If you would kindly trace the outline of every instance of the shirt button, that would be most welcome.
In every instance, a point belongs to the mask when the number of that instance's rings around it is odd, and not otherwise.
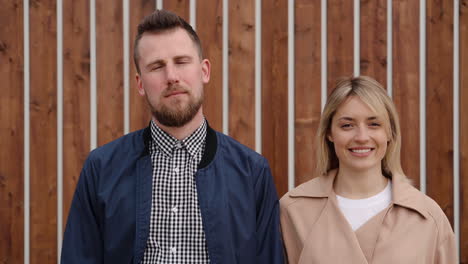
[[[183,145],[179,142],[177,142],[175,146],[177,149],[181,148],[182,146]]]
[[[172,247],[170,250],[172,254],[178,253],[177,252],[177,251],[176,247]]]
[[[173,171],[176,173],[179,173],[179,168],[178,167],[174,167]]]
[[[175,206],[170,210],[174,213],[177,213],[178,209],[177,206]]]

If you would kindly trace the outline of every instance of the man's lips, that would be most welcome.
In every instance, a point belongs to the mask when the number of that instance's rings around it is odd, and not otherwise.
[[[165,97],[169,97],[178,95],[182,94],[186,94],[188,92],[184,91],[172,91],[165,95]]]

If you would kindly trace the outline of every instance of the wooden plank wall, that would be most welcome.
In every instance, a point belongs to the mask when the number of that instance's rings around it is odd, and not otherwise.
[[[90,44],[89,2],[85,1],[74,1],[70,0],[64,2],[63,27],[63,147],[63,169],[64,173],[63,188],[63,223],[66,223],[70,205],[81,168],[89,152],[90,146],[90,52],[89,42]]]
[[[253,1],[250,1],[246,7],[246,1],[238,0],[231,0],[229,3],[229,86],[229,134],[246,145],[253,149],[255,148],[255,132],[256,128],[255,119],[255,6]]]
[[[319,33],[321,29],[321,1],[309,0],[296,1],[295,10],[295,22],[296,26],[295,33],[295,72],[295,167],[295,181],[296,185],[304,182],[310,179],[314,172],[314,161],[316,156],[314,139],[319,123],[321,112],[321,60],[323,55],[321,53],[321,38]]]
[[[419,87],[420,83],[419,76],[420,71],[419,62],[419,16],[415,13],[419,11],[419,3],[416,1],[393,1],[392,9],[393,13],[392,66],[393,97],[400,119],[401,131],[405,131],[402,140],[401,159],[403,169],[408,177],[412,180],[414,186],[419,187],[420,178],[419,159],[420,155],[419,132],[420,128],[419,123]]]
[[[360,14],[360,30],[361,34],[360,41],[360,74],[371,76],[385,86],[387,82],[387,7],[386,9],[387,0],[375,0],[373,1],[361,1]]]
[[[30,213],[30,263],[50,263],[56,261],[57,249],[57,142],[57,73],[56,64],[57,60],[56,49],[56,4],[54,0],[32,1],[29,9],[30,27],[30,83],[30,101],[29,105],[30,117]]]
[[[211,125],[220,131],[227,124],[228,134],[250,147],[255,148],[269,160],[279,195],[284,195],[291,180],[296,186],[313,178],[315,152],[314,139],[320,116],[323,89],[327,95],[339,76],[352,76],[354,70],[354,49],[359,48],[359,72],[374,77],[385,86],[391,80],[392,96],[399,112],[403,136],[402,157],[403,168],[416,187],[425,186],[428,194],[439,203],[453,224],[460,223],[460,263],[468,263],[468,203],[468,131],[468,0],[459,0],[460,18],[459,95],[460,152],[459,217],[455,220],[454,185],[454,124],[458,121],[453,118],[454,94],[454,7],[452,1],[429,0],[426,4],[425,39],[420,43],[420,1],[394,0],[389,7],[386,0],[360,0],[359,35],[354,34],[354,0],[295,0],[293,9],[294,35],[288,35],[288,0],[262,1],[258,11],[256,1],[220,0],[194,1],[184,0],[170,1],[139,0],[130,2],[127,10],[122,1],[97,1],[94,7],[87,1],[63,1],[62,15],[63,19],[63,50],[57,54],[57,1],[53,0],[29,0],[29,54],[30,68],[24,69],[23,0],[1,0],[0,19],[3,25],[0,29],[0,77],[3,81],[0,103],[0,263],[24,263],[26,250],[31,263],[56,263],[60,244],[59,218],[65,224],[74,190],[82,165],[90,150],[92,138],[102,145],[124,134],[124,116],[128,114],[130,131],[145,127],[150,119],[145,100],[136,94],[133,43],[137,24],[159,4],[179,14],[188,21],[194,21],[202,42],[205,54],[212,62],[211,83],[205,87],[205,113]],[[57,163],[58,123],[63,122],[63,195],[59,196]],[[227,94],[223,94],[223,28],[227,22],[228,68]],[[96,61],[92,59],[90,12],[92,8],[96,11]],[[124,62],[130,65],[129,113],[124,113],[125,84]],[[91,105],[91,64],[96,66],[97,105]],[[57,80],[61,77],[63,81],[63,120],[59,120]],[[24,120],[25,77],[30,78],[30,98],[27,107],[30,119]],[[128,23],[130,39],[128,44],[130,57],[124,58],[124,23]],[[288,135],[288,107],[294,111],[294,135]],[[288,48],[293,50],[294,76],[288,76]],[[30,193],[24,193],[25,172],[30,172]],[[426,64],[420,65],[421,43],[426,46]],[[288,86],[292,83],[294,106],[288,106]],[[63,58],[63,76],[58,76],[57,55]],[[92,115],[97,116],[97,134],[91,135]],[[420,153],[420,129],[427,137],[422,142],[427,153]],[[420,182],[420,162],[426,162],[424,182]],[[25,164],[24,146],[29,147],[30,162]],[[260,79],[261,98],[256,98],[256,83]],[[293,139],[293,153],[288,150],[288,137]],[[420,107],[426,108],[426,119],[421,120]],[[29,241],[24,241],[25,225],[29,228]],[[294,37],[294,46],[288,46],[288,37]],[[420,95],[420,86],[425,82],[424,95]],[[327,15],[326,23],[322,24],[322,13]],[[26,136],[25,121],[31,128]],[[295,160],[289,164],[288,157],[293,154]],[[262,14],[258,25],[256,11]],[[129,13],[129,20],[125,21],[124,11]],[[254,110],[262,109],[258,119]],[[393,29],[388,39],[387,26]],[[227,96],[227,105],[223,105],[223,96]],[[256,49],[257,41],[261,41],[260,50]],[[25,222],[27,211],[30,215],[29,222]],[[358,37],[360,47],[353,46]],[[58,203],[62,203],[63,211],[58,210]],[[261,68],[256,70],[257,57]],[[387,12],[390,7],[392,12],[390,19]],[[31,143],[25,146],[25,136]],[[261,131],[259,143],[256,136]],[[392,56],[386,53],[391,48]]]
[[[426,154],[427,160],[427,193],[437,201],[448,217],[453,225],[453,177],[441,177],[441,175],[453,176],[453,88],[453,45],[453,3],[446,1],[431,0],[427,2],[427,66],[426,107],[427,111],[426,128],[427,133],[426,142],[427,150]]]
[[[327,2],[327,83],[327,89],[329,94],[338,80],[336,79],[344,76],[348,77],[353,75],[353,50],[354,46],[353,23],[354,16],[353,7],[353,1],[331,0]]]
[[[209,122],[210,126],[219,131],[222,131],[223,127],[223,103],[222,98],[223,94],[222,83],[222,33],[223,19],[222,15],[223,11],[223,1],[219,0],[205,0],[202,5],[197,5],[196,12],[196,17],[201,19],[196,19],[196,28],[200,39],[201,39],[204,56],[210,59],[211,65],[211,69],[210,82],[204,87],[204,98],[205,102],[203,107],[206,117]]]
[[[288,69],[287,64],[287,18],[287,1],[277,1],[262,1],[262,55],[261,53],[262,63],[261,75],[262,86],[262,153],[269,161],[278,192],[283,195],[288,189],[288,180],[287,176],[288,172],[287,119],[288,100],[287,84],[288,78],[287,73]]]
[[[118,4],[113,0],[101,0],[96,2],[96,24],[97,84],[97,120],[98,124],[97,139],[98,146],[110,142],[110,141],[123,135],[124,121],[124,115],[123,111],[124,107],[123,82],[123,15],[122,4]]]
[[[24,168],[23,164],[24,156],[24,144],[23,139],[24,131],[23,114],[24,110],[23,99],[24,95],[23,76],[24,61],[22,43],[23,45],[23,34],[17,33],[23,30],[23,4],[21,0],[15,1],[0,1],[0,21],[2,25],[9,25],[0,27],[0,78],[2,82],[2,91],[0,95],[0,216],[0,263],[20,263],[24,260],[23,256],[24,232],[23,228],[24,210],[23,188]]]
[[[137,25],[139,24],[143,17],[151,13],[155,8],[155,1],[151,0],[139,0],[137,1],[132,1],[130,8],[129,22],[130,48],[130,57],[129,64],[130,72],[129,81],[130,87],[129,91],[130,103],[130,131],[134,131],[142,128],[149,124],[151,114],[146,104],[146,100],[138,94],[135,83],[136,81],[136,72],[133,55],[134,43],[134,37],[137,33]],[[173,3],[176,1],[165,1]]]

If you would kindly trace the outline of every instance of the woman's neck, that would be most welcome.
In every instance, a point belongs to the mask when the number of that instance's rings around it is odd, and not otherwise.
[[[352,199],[362,199],[370,197],[379,193],[386,187],[388,183],[388,179],[382,175],[381,169],[376,170],[360,171],[352,171],[340,168],[336,176],[334,183],[334,189],[335,193],[341,196]]]

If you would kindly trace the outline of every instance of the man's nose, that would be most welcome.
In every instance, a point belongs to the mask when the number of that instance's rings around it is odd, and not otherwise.
[[[173,65],[167,65],[166,67],[166,71],[167,81],[169,84],[178,83],[179,81],[179,77],[178,72],[175,66]]]

